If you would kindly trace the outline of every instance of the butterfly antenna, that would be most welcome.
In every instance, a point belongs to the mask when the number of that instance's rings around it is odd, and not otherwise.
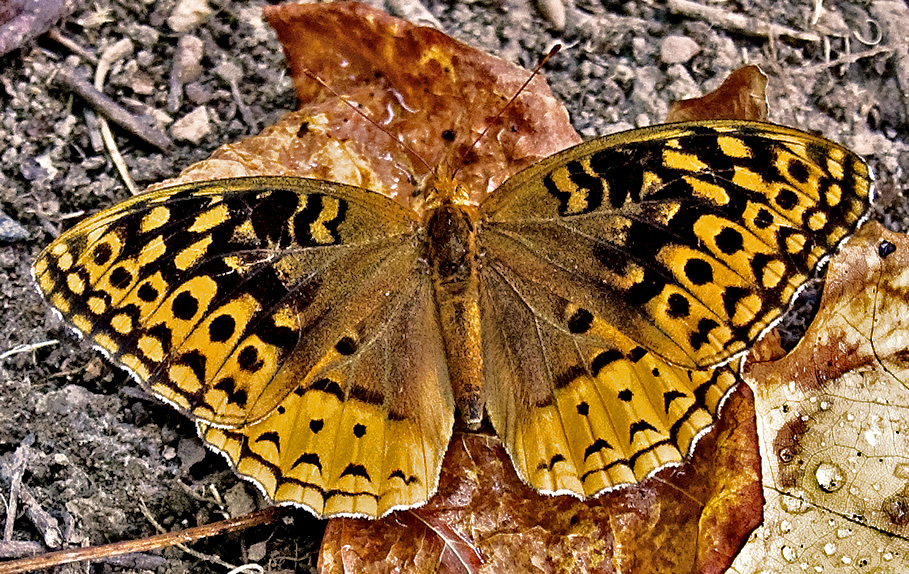
[[[306,75],[318,83],[368,122],[381,131],[401,146],[405,150],[418,159],[426,168],[431,173],[435,175],[436,171],[424,158],[405,142],[400,139],[387,129],[376,121],[345,96],[338,92],[324,81],[323,79],[310,69],[303,67],[302,70]]]
[[[551,58],[561,50],[562,44],[556,44],[552,48],[539,62],[525,81],[506,104],[502,107],[492,120],[488,122],[485,128],[473,142],[464,152],[455,165],[457,166],[450,176],[453,180],[457,172],[464,164],[467,156],[486,135],[489,130],[492,126],[497,124],[499,120],[507,110],[511,107],[518,97],[535,77],[539,74],[541,70]]]

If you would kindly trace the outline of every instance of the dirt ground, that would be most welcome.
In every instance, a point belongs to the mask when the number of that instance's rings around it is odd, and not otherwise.
[[[75,69],[91,78],[93,66],[60,44],[43,36],[0,58],[0,208],[23,227],[28,236],[6,235],[7,225],[0,229],[0,352],[0,494],[6,502],[19,448],[29,444],[22,485],[54,520],[68,545],[96,544],[138,538],[156,533],[141,507],[165,529],[174,530],[237,515],[267,504],[253,488],[236,478],[223,460],[202,448],[190,423],[140,390],[134,382],[65,330],[46,308],[31,283],[30,265],[41,248],[80,218],[130,196],[105,151],[97,147],[85,115],[89,105],[53,79],[61,69]],[[689,13],[682,2],[622,2],[579,0],[569,7],[566,30],[558,32],[533,3],[505,0],[498,2],[431,2],[428,7],[450,35],[531,68],[556,40],[566,45],[544,72],[584,138],[661,121],[671,100],[695,96],[716,87],[728,73],[746,63],[759,64],[768,75],[771,118],[777,122],[820,133],[865,155],[880,179],[877,219],[895,231],[909,228],[909,201],[904,195],[904,170],[909,169],[909,58],[906,51],[909,9],[902,1],[825,2],[816,14],[813,1],[744,0],[712,4],[713,8],[744,19],[746,31],[715,15],[706,20]],[[125,37],[133,42],[132,52],[112,67],[104,92],[135,112],[151,113],[165,128],[205,105],[211,130],[196,142],[181,140],[166,154],[117,127],[113,132],[129,171],[140,188],[173,175],[222,144],[256,133],[295,106],[295,96],[274,34],[260,18],[261,2],[210,1],[211,14],[189,32],[203,44],[202,69],[176,111],[168,111],[168,87],[180,34],[168,24],[176,0],[133,2],[95,0],[83,3],[61,24],[61,33],[96,56]],[[303,511],[288,511],[280,522],[194,544],[198,557],[176,549],[138,556],[137,561],[64,567],[59,572],[225,572],[212,556],[234,565],[254,560],[270,572],[313,572],[324,524]],[[46,532],[25,514],[21,510],[12,526],[13,540],[40,542]],[[701,47],[691,58],[674,61],[693,44]],[[783,28],[803,34],[794,39]],[[767,23],[779,27],[768,35]]]

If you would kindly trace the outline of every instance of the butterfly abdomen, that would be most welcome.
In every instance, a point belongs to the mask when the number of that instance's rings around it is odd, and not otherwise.
[[[445,345],[450,377],[455,399],[463,420],[470,430],[478,428],[483,418],[485,399],[483,388],[483,368],[480,335],[480,319],[477,269],[476,271],[475,208],[448,200],[443,202],[427,214],[426,224],[427,236],[427,256],[431,265],[434,292]]]

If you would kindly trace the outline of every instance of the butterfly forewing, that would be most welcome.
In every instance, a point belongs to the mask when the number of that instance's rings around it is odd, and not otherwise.
[[[823,259],[864,220],[872,197],[870,174],[860,158],[834,143],[794,130],[756,122],[697,122],[653,127],[594,140],[548,158],[511,178],[481,205],[478,235],[484,354],[489,415],[526,481],[542,490],[590,495],[616,484],[635,481],[686,454],[695,437],[712,422],[719,400],[734,383],[734,376],[704,370],[730,360],[755,340],[780,314]]]
[[[257,480],[275,499],[300,501],[320,514],[376,514],[398,506],[420,503],[433,488],[451,429],[453,409],[438,326],[420,250],[419,228],[413,213],[387,198],[358,188],[299,178],[249,178],[184,185],[141,196],[87,220],[52,243],[34,264],[38,288],[67,321],[156,394],[199,420],[207,439],[231,457],[240,472]],[[421,335],[420,343],[402,339],[409,328]],[[385,449],[386,432],[396,436],[395,449]],[[348,493],[364,493],[362,501]]]

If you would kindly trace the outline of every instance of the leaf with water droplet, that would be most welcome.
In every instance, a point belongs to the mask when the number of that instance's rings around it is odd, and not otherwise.
[[[754,387],[761,439],[765,502],[763,533],[746,546],[732,567],[740,574],[764,572],[838,571],[847,566],[863,571],[902,572],[909,570],[909,544],[905,536],[909,521],[909,407],[909,302],[909,236],[891,233],[875,223],[866,225],[830,262],[824,292],[817,315],[802,340],[790,354],[776,360],[750,361],[745,365],[745,379]]]

